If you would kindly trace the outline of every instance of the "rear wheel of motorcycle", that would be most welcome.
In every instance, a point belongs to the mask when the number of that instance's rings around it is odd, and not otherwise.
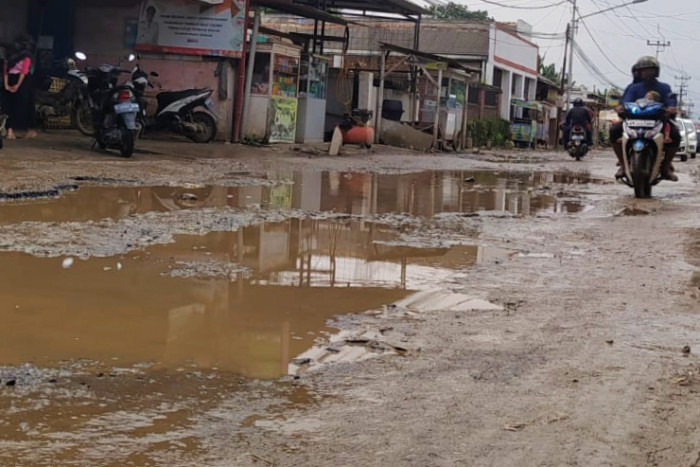
[[[126,129],[122,129],[122,138],[120,151],[122,157],[128,158],[132,156],[134,151],[135,141],[135,136],[133,131]]]
[[[216,121],[208,112],[197,111],[192,114],[192,121],[196,124],[201,127],[203,131],[194,133],[194,134],[188,136],[191,140],[197,143],[208,143],[214,140],[217,132]]]
[[[92,121],[92,111],[87,101],[82,101],[74,110],[72,119],[75,123],[75,125],[81,134],[92,137],[96,134]]]
[[[651,159],[650,155],[643,152],[639,153],[634,153],[632,160],[632,173],[635,195],[636,198],[647,198],[651,197],[651,192],[652,188],[650,179],[651,163]]]

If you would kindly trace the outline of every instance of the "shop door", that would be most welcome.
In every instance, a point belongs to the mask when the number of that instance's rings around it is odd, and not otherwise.
[[[37,70],[47,72],[56,71],[62,59],[73,54],[73,41],[75,25],[76,0],[30,0],[30,10],[29,33],[37,39]]]

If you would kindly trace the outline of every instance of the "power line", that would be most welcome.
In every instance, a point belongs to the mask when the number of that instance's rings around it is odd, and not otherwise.
[[[591,39],[605,59],[617,70],[624,75],[627,75],[627,72],[618,67],[607,55],[599,44],[596,40],[594,36],[589,29],[586,23],[581,19],[578,20],[581,22],[588,33]]]
[[[540,6],[524,6],[508,5],[494,1],[490,0],[480,0],[481,2],[505,8],[515,9],[530,10],[546,9],[554,7],[561,5],[565,3],[569,3],[569,0],[563,0],[556,3]]]
[[[609,85],[618,89],[622,89],[618,84],[607,78],[603,72],[598,68],[594,61],[589,58],[578,44],[574,44],[574,51],[579,58],[586,67],[593,73],[599,77],[599,79]]]

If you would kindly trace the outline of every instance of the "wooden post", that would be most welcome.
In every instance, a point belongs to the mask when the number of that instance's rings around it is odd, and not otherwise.
[[[240,124],[235,137],[238,142],[246,137],[247,127],[248,121],[247,116],[250,105],[253,71],[255,65],[257,45],[257,38],[259,30],[261,13],[259,8],[255,8],[254,13],[254,21],[252,34],[250,43],[249,60],[247,67],[245,70],[246,75],[245,82],[240,119]],[[245,53],[243,55],[241,64],[245,62]],[[247,33],[247,26],[245,32]]]
[[[435,110],[434,122],[433,137],[433,149],[437,149],[438,143],[439,118],[440,114],[440,98],[442,87],[442,77],[443,73],[441,68],[438,72],[438,77],[436,89],[437,89],[436,95]]]
[[[386,60],[386,55],[384,50],[382,50],[381,53],[380,79],[379,88],[377,94],[377,100],[376,107],[377,111],[375,117],[376,121],[375,128],[375,144],[379,143],[381,132],[381,124],[383,107],[384,89],[385,78]]]
[[[460,141],[460,145],[462,150],[466,149],[467,133],[467,125],[469,98],[469,81],[465,79],[465,87],[464,102],[462,120],[461,136]]]

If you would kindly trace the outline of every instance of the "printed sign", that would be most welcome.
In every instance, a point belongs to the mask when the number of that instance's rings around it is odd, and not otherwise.
[[[293,98],[277,97],[270,98],[270,110],[269,114],[270,122],[270,133],[269,142],[285,142],[292,143],[295,142],[297,110],[297,100]]]
[[[136,50],[147,52],[234,57],[240,57],[243,49],[245,12],[245,0],[223,0],[215,4],[198,0],[144,0],[141,5],[136,42]]]

